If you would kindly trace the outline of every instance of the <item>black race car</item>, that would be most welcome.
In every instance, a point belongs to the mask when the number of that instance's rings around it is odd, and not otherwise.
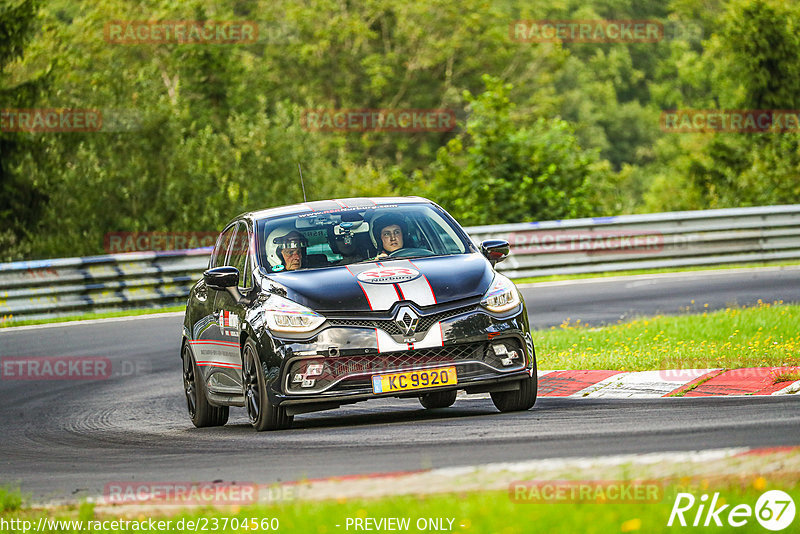
[[[181,351],[184,387],[192,422],[199,427],[226,424],[230,406],[244,406],[256,430],[288,429],[295,415],[386,396],[418,398],[425,408],[445,408],[455,403],[457,389],[472,393],[489,393],[499,411],[527,410],[535,404],[537,393],[536,359],[524,301],[512,282],[493,268],[510,253],[507,241],[485,240],[478,249],[457,222],[440,207],[424,198],[359,198],[311,202],[242,214],[224,228],[211,255],[209,268],[191,290],[185,315]]]

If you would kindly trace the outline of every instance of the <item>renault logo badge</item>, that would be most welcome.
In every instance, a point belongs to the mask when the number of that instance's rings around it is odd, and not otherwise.
[[[404,306],[398,310],[395,321],[396,323],[404,333],[405,337],[412,336],[415,332],[419,322],[419,315],[413,311],[410,307]]]

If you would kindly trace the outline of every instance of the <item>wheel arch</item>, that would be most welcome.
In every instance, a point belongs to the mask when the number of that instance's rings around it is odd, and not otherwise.
[[[183,356],[184,348],[188,342],[189,344],[191,340],[191,335],[189,327],[187,325],[187,320],[185,317],[184,322],[182,329],[181,342],[179,353],[179,357],[183,360]]]

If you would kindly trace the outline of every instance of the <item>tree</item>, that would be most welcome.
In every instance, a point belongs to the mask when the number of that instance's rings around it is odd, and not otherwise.
[[[515,120],[512,115],[514,108],[508,96],[512,86],[492,77],[485,76],[486,91],[475,97],[466,92],[469,114],[464,132],[438,151],[436,160],[427,171],[416,175],[418,181],[429,175],[431,180],[426,193],[438,201],[463,223],[474,225],[587,216],[595,211],[589,202],[592,188],[609,178],[608,162],[600,161],[595,150],[585,150],[580,147],[569,125],[560,119]]]
[[[36,157],[40,150],[36,139],[27,133],[6,131],[0,126],[0,261],[19,259],[27,252],[24,242],[32,226],[41,214],[46,202],[47,197],[40,184],[24,173],[20,172],[21,159]],[[39,4],[38,0],[25,0],[9,3],[4,0],[0,5],[0,110],[29,107],[45,89],[47,80],[46,72],[30,76],[25,74],[24,69],[17,69],[19,60],[23,57],[24,50],[34,31]]]
[[[721,20],[721,31],[711,36],[699,60],[688,62],[680,77],[688,81],[683,88],[706,87],[698,96],[683,101],[687,107],[739,110],[796,110],[800,108],[800,38],[797,31],[800,26],[800,6],[772,0],[740,0],[733,3]],[[661,144],[674,181],[683,183],[677,187],[692,192],[692,205],[687,206],[679,196],[669,195],[666,178],[656,180],[649,196],[649,205],[654,208],[706,208],[794,203],[800,201],[800,136],[796,130],[787,132],[679,134],[684,138],[671,140],[672,149]],[[683,149],[677,152],[673,148],[677,146]]]

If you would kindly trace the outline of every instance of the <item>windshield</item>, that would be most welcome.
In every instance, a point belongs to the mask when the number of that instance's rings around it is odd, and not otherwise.
[[[258,220],[257,227],[259,263],[269,272],[277,272],[340,266],[363,262],[399,258],[413,258],[467,253],[469,245],[458,229],[434,207],[426,204],[401,205],[337,210],[298,214],[282,217]]]

